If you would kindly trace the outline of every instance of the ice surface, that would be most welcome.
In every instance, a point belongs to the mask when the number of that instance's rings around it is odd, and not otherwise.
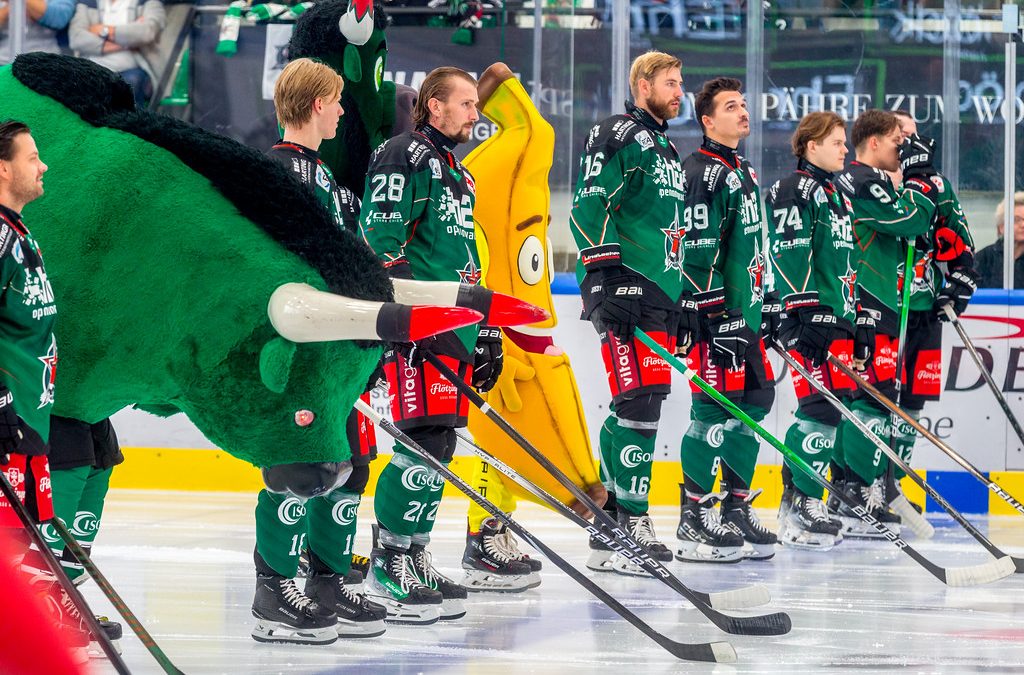
[[[466,618],[429,627],[391,627],[380,639],[340,641],[325,647],[268,646],[249,637],[254,576],[252,561],[255,495],[111,490],[94,554],[98,565],[174,663],[186,673],[272,674],[353,673],[641,673],[840,673],[900,670],[906,673],[1024,672],[1024,574],[978,588],[947,588],[889,543],[845,541],[829,554],[781,549],[772,561],[719,566],[673,563],[669,566],[689,587],[704,591],[726,590],[758,582],[769,587],[774,601],[764,608],[732,612],[740,616],[783,610],[792,616],[793,632],[781,637],[742,637],[723,634],[664,585],[655,581],[592,573],[588,574],[657,629],[682,642],[730,640],[739,655],[735,666],[678,662],[546,561],[540,588],[518,595],[471,594]],[[522,503],[515,516],[529,529],[581,570],[587,554],[586,538],[573,524],[537,506]],[[911,544],[943,566],[983,563],[989,555],[949,519],[936,518],[936,538]],[[431,545],[438,567],[456,576],[464,544],[466,500],[445,499]],[[972,518],[1007,553],[1024,556],[1024,517]],[[155,661],[125,625],[124,657],[133,673],[161,673]],[[671,546],[678,517],[674,509],[663,506],[652,511],[660,537]],[[363,502],[357,552],[368,554],[372,499]],[[95,584],[87,583],[82,590],[97,612],[116,615]],[[102,660],[92,661],[96,673],[115,672]],[[773,514],[760,512],[767,524],[775,526]]]

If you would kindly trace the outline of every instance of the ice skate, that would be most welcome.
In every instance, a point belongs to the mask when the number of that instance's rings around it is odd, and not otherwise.
[[[681,510],[681,519],[675,535],[679,541],[675,555],[676,560],[684,561],[718,563],[733,563],[743,559],[744,540],[742,536],[722,525],[715,507],[724,497],[724,493],[710,493],[697,500],[692,499],[689,493],[684,493],[684,503]]]
[[[257,623],[250,634],[258,642],[304,644],[329,644],[335,642],[338,637],[336,626],[338,618],[336,614],[299,591],[293,580],[281,576],[257,575],[256,592],[251,611]]]
[[[532,588],[531,567],[526,561],[518,559],[513,554],[519,550],[512,551],[505,539],[512,536],[504,530],[497,518],[489,518],[481,524],[480,531],[475,534],[467,533],[467,541],[462,563],[465,574],[462,584],[468,591],[518,592]]]
[[[745,543],[743,554],[745,558],[753,560],[767,560],[775,556],[775,545],[778,541],[777,536],[762,524],[752,507],[752,502],[763,490],[757,489],[749,492],[742,498],[731,495],[726,497],[721,506],[721,520],[723,525],[742,537]]]
[[[387,609],[382,605],[369,600],[363,595],[357,592],[346,583],[347,577],[334,574],[312,574],[306,578],[305,594],[323,606],[337,613],[337,633],[339,638],[354,638],[375,637],[384,634]]]
[[[879,480],[874,481],[871,485],[866,485],[858,478],[849,478],[845,485],[844,494],[855,502],[869,514],[896,534],[900,532],[900,517],[888,511],[885,506],[882,486]],[[864,521],[849,507],[842,503],[838,512],[843,525],[842,535],[853,538],[880,539],[886,537]]]
[[[365,583],[366,597],[385,606],[387,611],[386,622],[395,624],[428,625],[437,622],[441,614],[442,594],[424,585],[417,577],[413,567],[413,560],[406,552],[385,547],[373,548],[370,559],[371,563],[370,573]]]
[[[426,550],[424,545],[415,543],[410,546],[409,553],[415,575],[422,584],[440,594],[442,598],[439,619],[444,620],[454,620],[465,616],[466,611],[464,602],[467,598],[467,589],[441,574],[432,564],[432,556]]]
[[[789,547],[811,550],[828,551],[836,545],[840,527],[830,519],[826,506],[822,500],[813,498],[794,491],[792,506],[787,515],[780,523],[778,538],[780,544]]]

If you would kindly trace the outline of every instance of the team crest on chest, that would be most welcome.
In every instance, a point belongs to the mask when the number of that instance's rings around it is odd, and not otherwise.
[[[839,276],[838,278],[842,284],[842,293],[844,305],[844,313],[853,313],[856,308],[855,297],[856,299],[856,287],[857,271],[851,267],[849,254],[848,253],[845,274]]]
[[[676,205],[674,219],[668,228],[662,228],[661,231],[665,236],[665,271],[672,270],[677,270],[682,278],[683,249],[683,245],[682,241],[685,236],[685,231],[680,228],[678,207]]]
[[[478,285],[481,279],[481,272],[477,264],[472,255],[472,253],[467,244],[467,264],[460,270],[456,270],[460,278],[460,282],[471,285]]]
[[[751,300],[750,306],[762,301],[764,296],[764,280],[766,269],[766,264],[764,255],[759,248],[755,239],[754,248],[754,253],[747,268],[750,279]]]

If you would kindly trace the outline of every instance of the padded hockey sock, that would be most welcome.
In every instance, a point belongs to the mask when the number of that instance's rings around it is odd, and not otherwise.
[[[680,456],[686,489],[690,492],[702,495],[712,492],[718,471],[718,462],[723,440],[723,430],[722,423],[710,423],[697,419],[693,419],[681,442]],[[694,409],[698,407],[699,402],[693,402]]]
[[[848,420],[844,419],[840,424],[840,433],[847,469],[847,476],[851,472],[855,474],[865,483],[869,485],[886,471],[887,461],[882,452],[873,442],[869,440]],[[855,400],[851,406],[852,412],[876,435],[883,440],[887,440],[889,432],[889,415],[864,400]]]
[[[306,505],[293,496],[273,493],[265,489],[260,491],[255,512],[256,530],[256,551],[266,564],[278,574],[286,578],[294,578],[297,572],[299,555],[305,543],[307,528]]]
[[[445,483],[441,475],[429,468],[425,500],[425,506],[418,514],[417,523],[415,533],[429,535],[434,526],[437,512],[441,502]],[[441,463],[446,467],[450,465],[450,460],[446,460]]]
[[[55,470],[51,475],[54,506],[54,512],[88,553],[97,535],[108,490],[112,467],[101,469],[89,466]],[[46,540],[57,557],[61,559],[64,570],[73,581],[84,574],[84,568],[51,527],[47,526],[42,529]]]
[[[894,448],[898,454],[907,464],[911,463],[915,443],[917,439],[917,432],[911,425],[900,418],[896,420],[896,427],[893,434]],[[894,465],[894,474],[897,481],[901,480],[906,474],[900,467]],[[907,412],[916,420],[920,419],[921,411],[908,409]]]
[[[479,460],[475,466],[471,485],[479,494],[489,500],[506,513],[512,513],[516,507],[516,498],[506,486],[500,473],[483,460]],[[474,534],[479,532],[483,522],[493,516],[474,502],[470,501],[468,515],[469,531]]]
[[[760,443],[759,438],[753,430],[737,419],[733,418],[724,422],[723,429],[722,460],[741,480],[745,486],[749,486],[753,478],[756,467],[758,452]],[[762,420],[768,412],[758,407],[741,405],[739,406],[751,417],[756,421]]]
[[[426,510],[430,491],[429,485],[435,472],[417,458],[413,457],[405,447],[396,443],[394,455],[382,472],[378,481],[374,501],[374,509],[377,520],[384,528],[397,537],[408,537],[416,532],[422,512]]]
[[[344,575],[349,572],[351,565],[351,555],[357,529],[357,514],[362,495],[340,489],[336,489],[325,495],[308,500],[306,504],[308,513],[307,526],[307,540],[310,551],[333,573]]]
[[[634,515],[647,513],[656,428],[657,422],[640,422],[616,418],[613,414],[604,424],[602,436],[607,433],[609,440],[607,450],[602,453],[603,457],[602,466],[606,466],[614,477],[613,484],[614,492],[619,510]]]
[[[784,442],[797,455],[821,475],[826,476],[835,443],[837,428],[814,420],[797,411],[796,421],[788,430]],[[802,470],[793,465],[788,459],[783,459],[792,476],[792,484],[804,495],[821,500],[824,489]]]
[[[610,495],[614,494],[615,486],[614,464],[612,460],[613,452],[613,430],[617,425],[617,418],[613,412],[606,419],[602,425],[599,434],[599,477]]]

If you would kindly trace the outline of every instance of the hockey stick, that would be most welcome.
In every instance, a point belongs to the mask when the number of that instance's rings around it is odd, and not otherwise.
[[[61,587],[65,591],[84,618],[85,622],[114,668],[119,674],[130,675],[130,671],[121,656],[117,651],[80,593],[74,585],[53,553],[42,537],[26,508],[18,497],[13,487],[9,482],[5,472],[0,472],[0,490],[18,517],[33,543],[50,568]]]
[[[621,545],[627,547],[635,557],[639,557],[650,572],[692,603],[700,612],[722,630],[730,634],[747,635],[779,635],[788,633],[792,626],[790,617],[783,612],[753,617],[733,617],[722,614],[708,605],[706,601],[685,585],[668,570],[663,563],[652,558],[631,534],[622,529],[618,522],[592,501],[589,496],[574,483],[488,404],[477,392],[431,352],[425,352],[424,357],[450,382],[518,445],[547,471],[581,503],[594,514],[595,521],[608,530]]]
[[[820,383],[795,359],[790,355],[776,342],[773,347],[787,362],[831,403],[843,417],[849,420],[870,440],[898,466],[920,487],[991,554],[997,558],[1009,557],[1013,562],[1017,571],[1021,571],[1024,560],[1017,559],[1004,553],[979,531],[957,510],[952,506],[902,459],[897,452],[890,448],[862,421],[851,411],[830,391]]]
[[[604,530],[595,526],[549,493],[522,476],[512,468],[478,445],[461,430],[457,430],[458,439],[483,460],[518,484],[552,509],[575,523],[616,552],[620,553],[638,566],[644,566],[644,559],[634,554],[620,544]],[[703,602],[718,610],[748,609],[770,603],[770,593],[764,585],[758,584],[730,591],[708,593],[693,591]]]
[[[1013,561],[1008,557],[969,567],[943,568],[931,562],[903,540],[894,532],[878,521],[862,507],[819,474],[800,457],[780,440],[766,430],[729,399],[709,385],[692,370],[672,355],[643,331],[638,328],[636,336],[653,351],[677,370],[707,395],[713,399],[779,451],[794,464],[853,511],[857,516],[917,562],[939,580],[950,586],[971,586],[991,582],[1012,574],[1014,570]]]
[[[1024,443],[1024,431],[1016,417],[1012,412],[1006,400],[982,359],[952,308],[951,302],[943,305],[943,310],[978,367],[983,377],[996,399],[1021,442]],[[1015,506],[1020,510],[1019,504]]]
[[[913,284],[916,274],[912,267],[915,247],[908,239],[907,244],[907,256],[905,262],[897,351],[895,386],[897,402],[901,401],[902,391],[904,384],[902,380],[906,362],[906,348],[910,306]],[[930,538],[934,536],[934,528],[921,513],[916,510],[897,487],[893,462],[889,461],[885,473],[885,493],[895,495],[892,500],[886,499],[887,504],[917,536],[923,538]],[[895,415],[890,415],[889,447],[895,449],[898,420]]]
[[[395,426],[362,400],[357,399],[354,407],[389,435],[404,445],[423,462],[466,495],[474,502],[500,521],[513,532],[542,553],[562,571],[640,631],[677,658],[693,661],[731,663],[736,661],[736,652],[729,642],[719,642],[691,644],[674,641],[656,630],[619,602],[528,531],[517,522],[475,491],[464,481]]]
[[[914,427],[916,431],[926,438],[966,470],[969,474],[986,485],[991,491],[999,496],[1024,515],[1024,506],[997,483],[986,476],[966,459],[898,406],[870,383],[862,378],[854,371],[833,356],[829,355],[830,362],[834,364],[854,381],[856,385],[865,391],[893,413]],[[1024,572],[1024,559],[1012,558],[1018,573]]]

